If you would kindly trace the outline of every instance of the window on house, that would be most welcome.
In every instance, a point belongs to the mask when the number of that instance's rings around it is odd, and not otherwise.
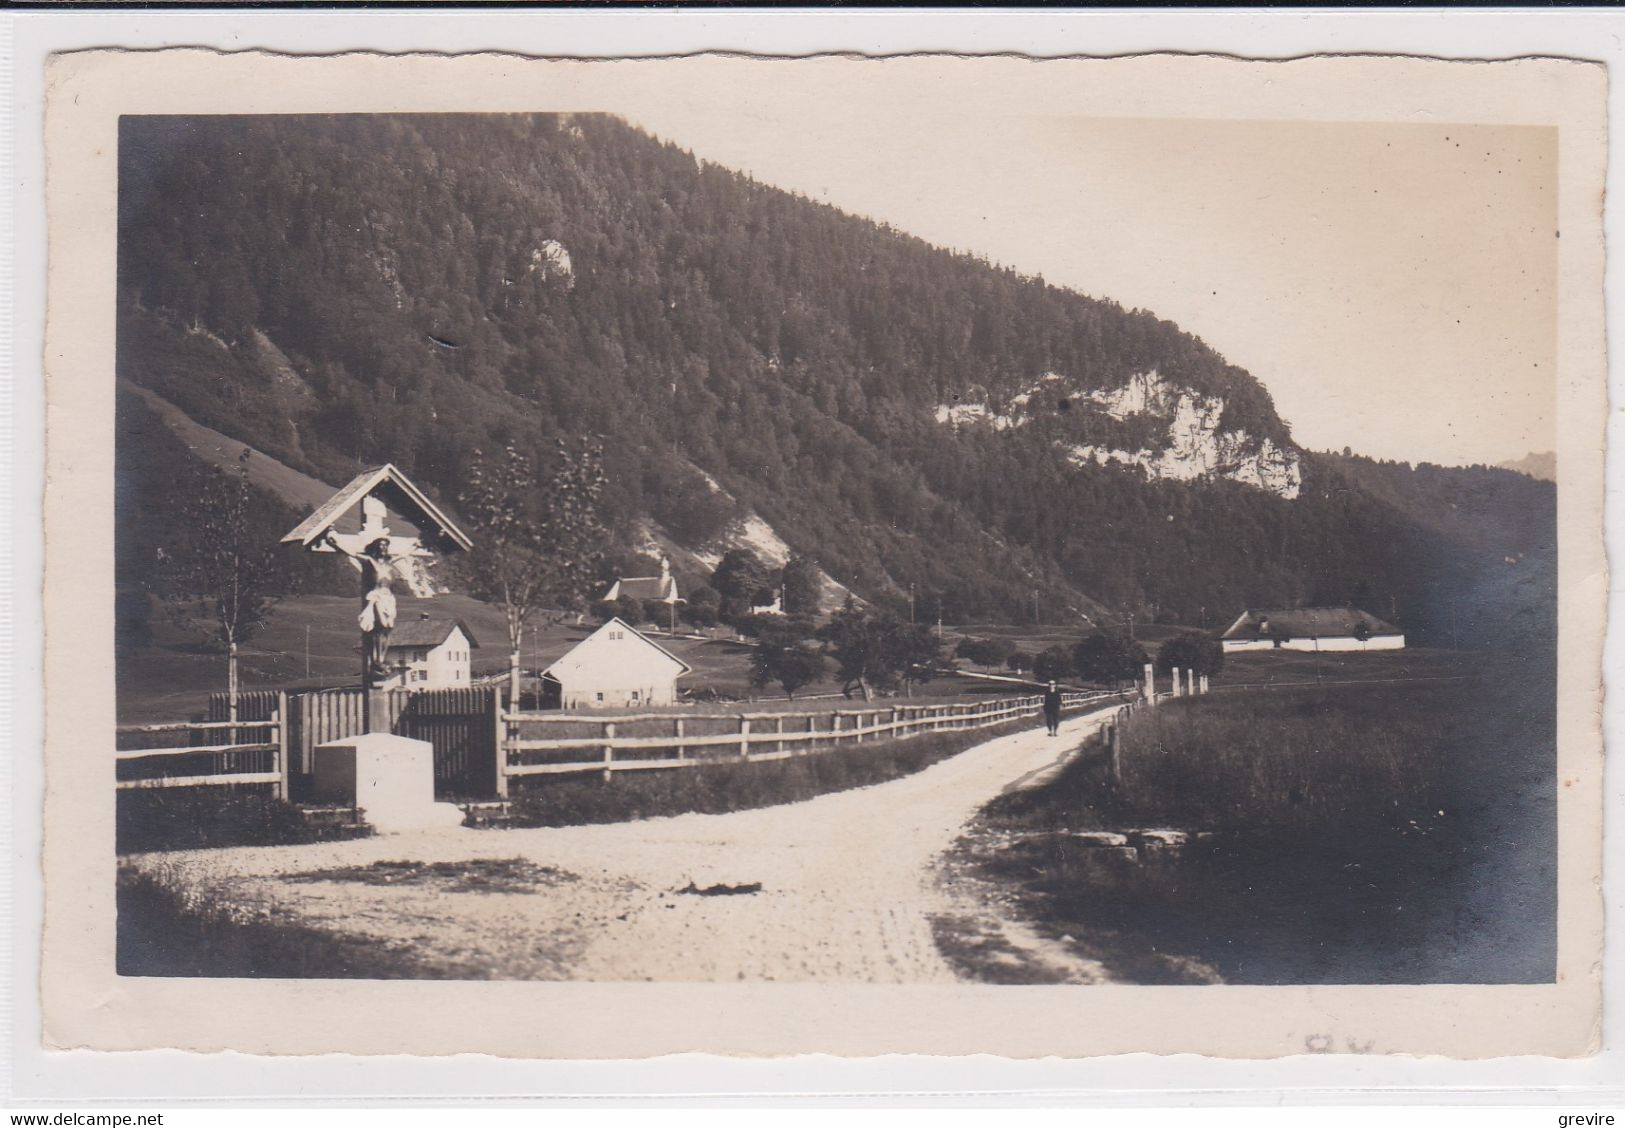
[[[595,696],[596,703],[601,704],[604,702],[604,694],[601,692],[597,692]]]

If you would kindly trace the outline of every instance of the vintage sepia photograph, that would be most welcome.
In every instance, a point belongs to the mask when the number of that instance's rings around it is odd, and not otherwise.
[[[1564,788],[1560,720],[1561,598],[1560,509],[1590,504],[1600,450],[1562,444],[1561,257],[1560,128],[1498,119],[1355,120],[1028,111],[912,114],[770,98],[750,108],[651,97],[586,109],[577,98],[530,109],[120,112],[116,124],[111,370],[95,374],[111,417],[111,732],[95,754],[112,823],[105,874],[117,981],[235,980],[552,982],[1068,989],[1075,1008],[1111,988],[1558,985]],[[1584,654],[1562,672],[1581,699],[1599,680]]]

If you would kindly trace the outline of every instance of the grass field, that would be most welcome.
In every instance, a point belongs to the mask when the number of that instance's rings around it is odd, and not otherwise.
[[[1478,665],[1477,676],[1451,680],[1327,685],[1218,693],[1139,711],[1124,728],[1121,783],[1113,788],[1099,755],[1082,759],[1047,789],[998,801],[984,812],[980,829],[1001,845],[975,853],[975,864],[991,879],[1014,890],[1038,925],[1129,981],[1273,983],[1542,982],[1553,975],[1555,945],[1555,785],[1554,684],[1514,660],[1435,655],[1415,667],[1439,679]],[[1084,845],[1072,831],[1172,828],[1206,835],[1183,850],[1154,852],[1136,861]],[[1355,662],[1349,669],[1385,672],[1380,665]]]
[[[266,629],[241,649],[240,670],[243,688],[313,688],[356,684],[360,661],[355,599],[345,596],[304,595],[286,598],[277,605]],[[153,644],[136,654],[120,656],[117,669],[118,715],[123,724],[187,719],[206,710],[209,694],[225,690],[226,664],[223,653],[208,650],[169,622],[153,620]],[[728,637],[698,638],[680,633],[676,639],[651,630],[648,635],[694,669],[679,681],[679,689],[711,691],[729,700],[756,700],[751,709],[799,708],[802,702],[841,694],[841,685],[830,676],[801,689],[792,703],[772,687],[757,690],[749,685],[751,645]],[[481,645],[471,653],[475,676],[500,673],[508,668],[507,633],[500,609],[464,595],[443,595],[430,600],[398,596],[400,622],[426,614],[436,618],[462,618]],[[581,624],[543,622],[526,631],[521,663],[528,672],[544,669],[597,627],[589,618]],[[915,690],[919,700],[954,698],[991,692],[1020,692],[1019,686],[941,679]]]

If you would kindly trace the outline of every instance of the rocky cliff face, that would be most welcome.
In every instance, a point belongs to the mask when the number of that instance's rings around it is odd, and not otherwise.
[[[1211,477],[1225,478],[1290,499],[1298,496],[1303,482],[1300,453],[1239,429],[1221,429],[1226,404],[1222,398],[1200,394],[1167,381],[1154,370],[1134,375],[1125,385],[1106,392],[1072,390],[1064,376],[1051,372],[1000,408],[969,396],[935,409],[937,422],[953,427],[984,426],[1002,431],[1026,426],[1053,400],[1087,409],[1116,422],[1152,423],[1153,440],[1131,448],[1105,443],[1078,442],[1065,445],[1067,457],[1076,464],[1111,463],[1140,466],[1154,477],[1182,481]]]

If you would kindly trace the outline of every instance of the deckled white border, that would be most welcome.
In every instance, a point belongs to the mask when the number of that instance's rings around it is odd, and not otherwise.
[[[1487,56],[1541,52],[1599,57],[1620,21],[1603,13],[1544,13],[1528,17],[1342,14],[1306,20],[1303,13],[1144,13],[1024,17],[979,13],[922,17],[895,12],[857,20],[852,14],[749,16],[727,13],[635,14],[571,13],[556,17],[498,16],[460,13],[398,18],[371,12],[357,16],[283,15],[22,17],[18,137],[25,151],[38,136],[29,94],[48,37],[55,48],[162,41],[322,51],[342,47],[466,49],[488,47],[571,54],[651,53],[720,47],[790,53],[809,46],[877,51],[916,48],[1116,53],[1153,48],[1206,48],[1250,55],[1356,49]],[[772,1091],[1034,1089],[1108,1083],[1119,1103],[1136,1086],[1220,1089],[1239,1085],[1506,1084],[1513,1078],[1548,1085],[1593,1084],[1609,1076],[1606,1058],[1585,1063],[1438,1063],[1316,1059],[1257,1064],[1182,1060],[1113,1059],[1110,1063],[1002,1063],[987,1061],[777,1062],[687,1061],[616,1065],[491,1062],[439,1063],[235,1062],[228,1057],[187,1071],[189,1082],[220,1084],[220,1094],[298,1089],[305,1096],[354,1090],[355,1077],[379,1092],[658,1092],[758,1088]],[[132,1084],[153,1095],[165,1092],[164,1054],[108,1055],[96,1063],[30,1060],[32,955],[26,942],[39,888],[27,856],[19,857],[18,1013],[17,1081],[24,1090],[86,1097],[92,1071],[99,1092],[133,1094]],[[36,829],[26,755],[17,760],[18,843],[25,846]],[[19,311],[19,357],[39,356],[30,293]],[[37,279],[39,224],[22,223],[21,269]],[[20,382],[17,423],[25,432],[38,399]],[[29,648],[29,608],[20,605],[19,647]],[[30,588],[26,553],[18,552],[22,591]],[[29,749],[25,708],[15,748]],[[16,370],[21,380],[38,371],[26,358]],[[29,700],[25,679],[18,679],[18,694]],[[26,522],[28,502],[21,502],[17,517]],[[25,214],[33,212],[25,182]],[[1620,903],[1616,878],[1611,904]]]

